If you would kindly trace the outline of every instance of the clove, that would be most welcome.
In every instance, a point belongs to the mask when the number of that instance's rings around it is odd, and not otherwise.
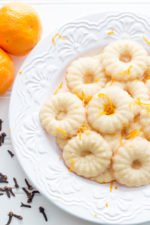
[[[45,209],[44,208],[40,206],[39,209],[40,212],[43,216],[46,222],[47,220],[48,222],[47,214],[46,216]]]
[[[14,157],[14,153],[9,150],[7,150],[9,154],[11,157],[12,159]]]
[[[16,178],[13,178],[16,190],[17,188],[18,190],[19,186]]]

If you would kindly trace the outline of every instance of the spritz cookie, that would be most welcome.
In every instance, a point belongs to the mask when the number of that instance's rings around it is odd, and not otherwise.
[[[112,152],[109,146],[102,136],[99,134],[93,131],[86,131],[82,134],[82,138],[79,138],[79,136],[76,136],[70,139],[64,148],[63,154],[63,158],[65,163],[70,170],[81,176],[89,178],[98,176],[99,174],[104,172],[110,165],[111,160]]]
[[[75,135],[78,129],[83,123],[85,119],[85,109],[84,109],[82,101],[75,95],[68,92],[64,93],[60,93],[56,95],[52,96],[48,103],[45,104],[40,112],[40,120],[43,127],[48,133],[58,137],[61,138],[67,138],[72,136]]]
[[[130,40],[120,40],[112,43],[105,47],[104,52],[103,50],[102,61],[103,65],[106,71],[113,79],[126,81],[128,80],[132,80],[138,78],[140,78],[144,73],[144,72],[147,68],[147,53],[146,51],[141,45],[134,41]]]
[[[132,104],[133,100],[126,91],[123,90],[117,87],[109,87],[102,89],[99,93],[95,95],[89,103],[88,105],[87,112],[87,118],[90,125],[96,130],[101,133],[106,134],[112,134],[119,131],[125,126],[133,119],[134,115],[134,110],[131,109],[130,105]]]
[[[71,91],[80,97],[80,98],[85,100],[86,101],[90,100],[92,96],[100,90],[100,88],[104,87],[106,80],[105,75],[104,73],[99,59],[90,57],[82,57],[84,58],[80,58],[72,62],[70,66],[67,69],[66,75],[66,79],[67,85]]]
[[[136,99],[136,98],[140,98],[142,100],[148,100],[150,98],[149,95],[148,89],[144,83],[144,82],[138,80],[134,80],[134,81],[127,82],[126,89],[131,96]]]
[[[91,180],[98,182],[96,183],[102,183],[100,184],[107,183],[114,181],[115,179],[111,168],[107,168],[109,169],[106,169],[103,173],[96,177],[91,178]]]
[[[113,157],[113,169],[114,175],[117,181],[122,184],[132,187],[145,185],[150,183],[150,145],[148,141],[142,138],[136,138],[136,139],[128,141],[126,141],[124,145],[120,147],[120,148]]]

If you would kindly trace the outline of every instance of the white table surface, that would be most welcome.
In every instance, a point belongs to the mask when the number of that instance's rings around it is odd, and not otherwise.
[[[106,0],[83,0],[79,1],[71,0],[27,0],[22,2],[27,2],[32,5],[36,9],[40,16],[43,26],[43,37],[47,35],[56,28],[69,21],[82,16],[92,13],[108,11],[109,10],[114,11],[118,10],[123,11],[129,11],[136,12],[149,13],[150,4],[148,5],[149,0],[142,1],[138,0],[131,0],[129,5],[129,0],[124,1],[118,2],[120,1]],[[35,198],[32,205],[32,209],[23,208],[19,207],[21,202],[26,202],[26,197],[21,188],[16,192],[16,197],[14,198],[8,199],[6,195],[0,197],[0,225],[5,225],[7,221],[7,215],[9,211],[13,211],[23,216],[23,221],[19,221],[15,219],[12,221],[11,225],[15,225],[19,224],[26,225],[42,225],[46,224],[51,225],[88,225],[92,224],[74,217],[66,213],[59,209],[39,194]],[[20,187],[25,186],[24,179],[25,175],[20,166],[15,156],[14,158],[9,157],[7,150],[9,149],[13,151],[10,138],[8,137],[5,144],[0,148],[0,172],[7,174],[9,179],[10,185],[13,185],[12,177],[16,177],[20,186]],[[0,98],[0,116],[4,121],[3,127],[7,134],[9,134],[8,115],[9,102],[11,91],[10,91]],[[39,213],[38,208],[39,206],[43,206],[46,210],[48,217],[48,222],[46,223],[43,218]],[[17,71],[22,62],[23,62],[24,58],[18,58],[14,58]],[[6,0],[0,0],[0,5],[7,2]],[[146,225],[150,224],[150,222],[145,224]],[[138,4],[135,2],[139,2]]]

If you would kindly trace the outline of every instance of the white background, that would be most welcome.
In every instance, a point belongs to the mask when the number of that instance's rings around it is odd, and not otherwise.
[[[20,0],[22,2],[27,2],[35,8],[39,14],[43,25],[43,37],[47,35],[56,28],[69,21],[82,16],[98,12],[113,11],[131,11],[136,13],[141,12],[147,14],[150,10],[149,0],[128,0],[124,1],[104,0],[106,1],[98,0],[83,0],[79,1],[71,0],[28,0],[24,1]],[[81,220],[67,214],[57,208],[52,204],[45,199],[40,194],[35,198],[32,205],[32,209],[20,208],[20,201],[26,202],[26,198],[20,187],[20,189],[16,192],[16,198],[7,199],[7,196],[0,196],[0,225],[5,225],[7,221],[7,213],[12,210],[17,213],[21,214],[24,218],[22,222],[15,220],[10,225],[16,225],[20,224],[25,225],[42,225],[46,224],[53,225],[88,225],[93,224]],[[11,142],[8,137],[6,143],[0,149],[0,172],[7,174],[10,182],[10,186],[13,183],[11,178],[16,177],[21,187],[25,185],[24,182],[24,178],[25,176],[17,161],[16,157],[12,158],[8,155],[7,150],[9,149],[13,151],[13,147],[11,146]],[[0,116],[4,121],[4,130],[9,134],[8,117],[8,112],[9,102],[11,91],[10,91],[4,96],[0,97]],[[42,216],[39,214],[38,209],[39,206],[44,206],[49,219],[48,223],[45,223]],[[15,63],[17,72],[19,67],[23,60],[23,58],[14,58]],[[0,0],[0,4],[6,3],[9,1],[4,0]]]

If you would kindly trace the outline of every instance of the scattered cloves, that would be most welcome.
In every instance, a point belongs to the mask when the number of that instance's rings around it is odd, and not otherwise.
[[[13,213],[13,217],[18,218],[16,219],[22,220],[24,218],[21,216]]]
[[[1,173],[0,174],[0,183],[8,183],[7,176]]]
[[[0,119],[0,132],[2,129],[2,125],[3,121],[4,120]]]
[[[11,222],[13,217],[18,218],[16,219],[22,220],[23,218],[23,217],[12,212],[9,212],[8,215],[9,219],[8,217],[8,221],[6,225],[10,225]]]
[[[31,205],[25,204],[21,202],[21,206],[20,207],[32,208],[31,207]]]
[[[20,188],[19,187],[18,183],[16,178],[14,177],[13,179],[15,186],[16,189]]]
[[[3,132],[1,135],[2,139],[1,137],[2,141],[1,139],[2,145],[4,143],[6,135],[7,134]]]
[[[14,153],[9,150],[7,150],[9,154],[11,157],[12,159],[14,157]]]
[[[43,216],[46,222],[47,220],[48,222],[47,214],[46,216],[45,209],[44,208],[40,206],[39,209],[40,212]]]
[[[13,197],[15,197],[15,195],[12,189],[13,188],[9,188],[8,190]]]
[[[11,223],[13,215],[12,216],[12,212],[9,212],[8,216],[8,218],[9,216],[8,221],[6,225],[9,225]]]
[[[25,177],[25,182],[27,186],[28,190],[33,190],[33,188],[31,184],[30,184],[26,178]]]
[[[33,193],[30,193],[24,186],[22,189],[25,193],[27,196],[27,198],[30,198],[32,194]]]
[[[5,192],[8,198],[12,197],[11,196],[15,197],[15,195],[12,189],[12,187],[9,187],[5,186],[4,188],[0,188],[1,193],[2,192]]]
[[[40,193],[39,191],[35,190],[31,192],[30,192],[24,187],[22,188],[25,193],[26,193],[27,197],[27,203],[31,203],[32,202],[35,195],[35,194]]]
[[[0,146],[2,146],[2,136],[0,134]]]
[[[39,191],[35,190],[31,192],[31,196],[28,198],[27,202],[30,203],[32,202],[35,195],[36,194],[41,193]]]

